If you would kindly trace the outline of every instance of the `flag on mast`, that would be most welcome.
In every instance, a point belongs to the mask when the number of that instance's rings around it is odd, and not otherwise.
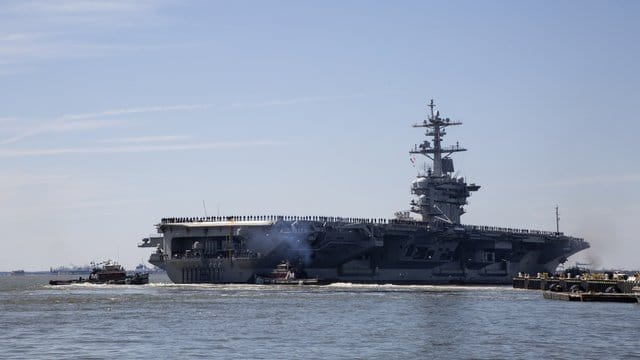
[[[413,167],[415,167],[415,163],[416,159],[414,154],[413,156],[410,157],[410,162],[411,162]]]

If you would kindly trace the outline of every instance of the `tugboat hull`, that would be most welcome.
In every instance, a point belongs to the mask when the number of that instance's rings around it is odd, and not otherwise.
[[[127,274],[123,267],[117,264],[112,263],[108,261],[100,266],[94,267],[88,278],[79,277],[78,279],[62,280],[50,280],[49,285],[65,285],[85,283],[96,284],[136,285],[148,284],[149,280],[149,273],[141,273]]]

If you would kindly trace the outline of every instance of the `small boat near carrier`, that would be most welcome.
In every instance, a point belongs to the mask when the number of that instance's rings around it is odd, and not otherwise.
[[[318,285],[318,278],[307,278],[305,273],[302,271],[297,271],[295,267],[288,261],[282,261],[270,274],[264,275],[259,275],[255,277],[256,284],[290,285]]]
[[[149,280],[149,274],[136,272],[132,274],[128,274],[122,266],[109,260],[95,265],[88,278],[83,278],[81,275],[78,279],[62,280],[50,280],[49,285],[66,285],[82,283],[103,284],[134,285],[139,285],[148,284]]]

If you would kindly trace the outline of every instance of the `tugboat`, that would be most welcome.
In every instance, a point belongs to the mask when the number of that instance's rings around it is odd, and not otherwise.
[[[148,284],[149,280],[149,273],[140,273],[128,274],[122,266],[114,262],[108,261],[94,265],[92,270],[88,278],[79,277],[78,279],[64,280],[50,280],[49,285],[66,285],[80,283],[105,284],[132,285],[139,285]]]
[[[318,278],[306,278],[306,274],[302,271],[296,271],[295,267],[292,266],[289,261],[283,260],[269,275],[263,276],[258,275],[255,280],[256,284],[294,285],[318,285]]]

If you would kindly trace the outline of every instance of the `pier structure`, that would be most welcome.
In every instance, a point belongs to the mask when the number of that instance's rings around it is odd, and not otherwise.
[[[638,292],[640,285],[637,275],[632,281],[622,277],[618,279],[610,279],[603,274],[589,274],[584,277],[550,277],[545,274],[541,274],[535,277],[530,277],[527,275],[520,274],[513,279],[513,288],[531,290],[542,290],[544,299],[572,301],[593,302],[611,302],[634,303],[639,302],[640,292]]]

